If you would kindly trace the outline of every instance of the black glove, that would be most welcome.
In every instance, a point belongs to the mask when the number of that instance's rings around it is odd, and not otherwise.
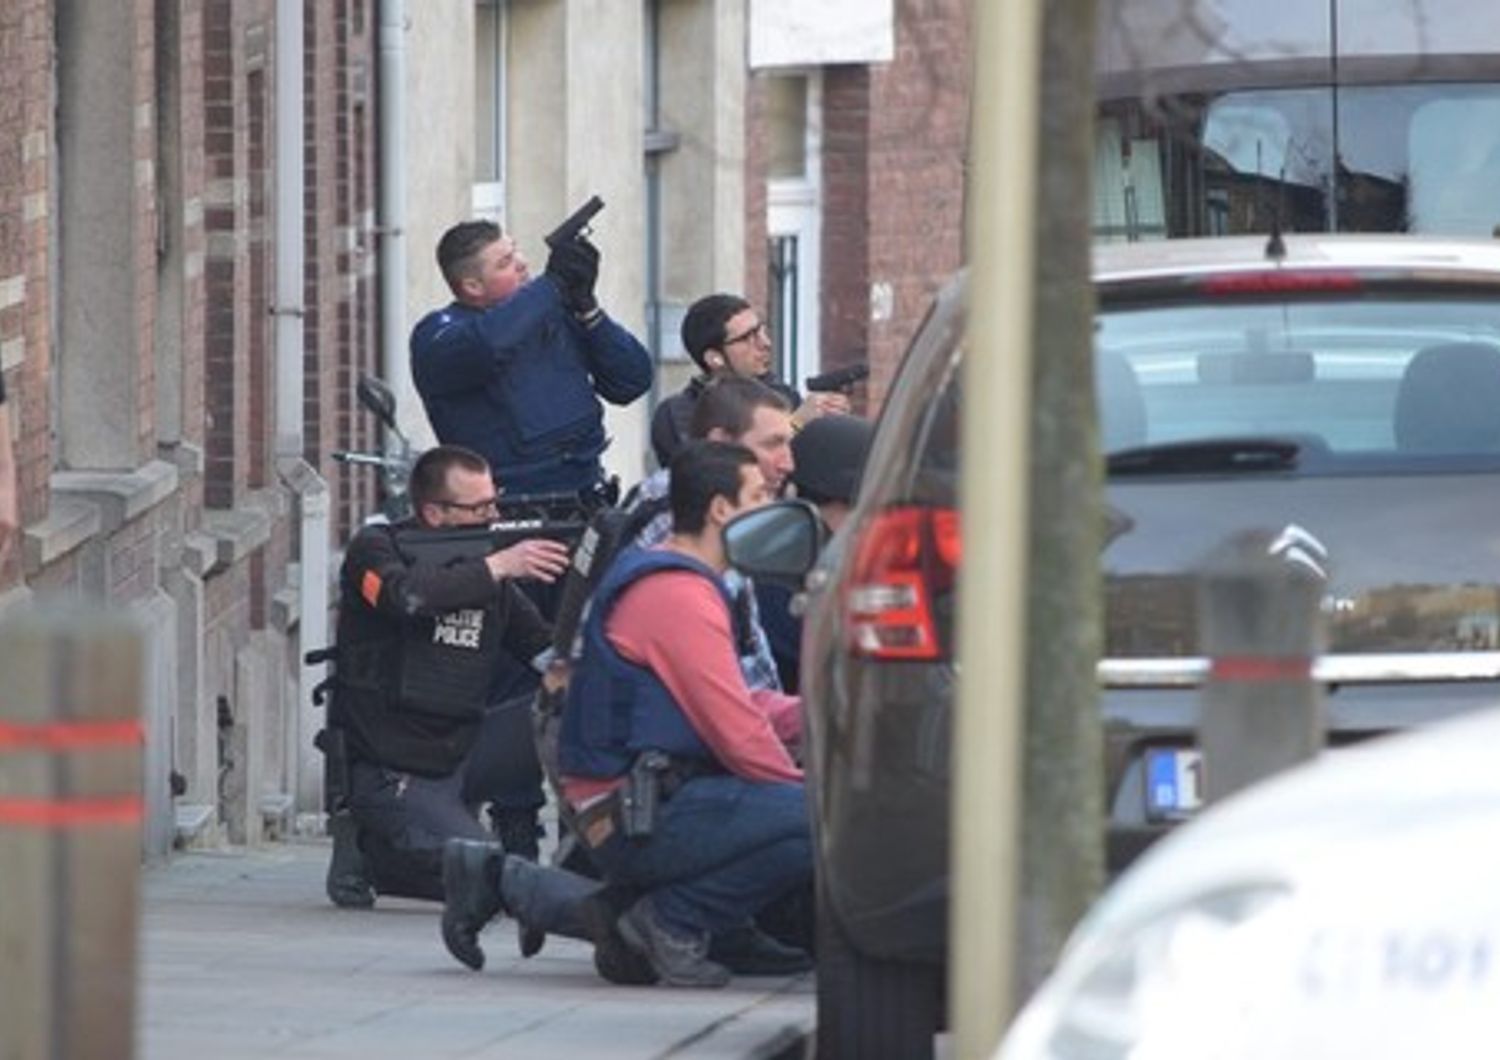
[[[545,269],[545,275],[551,277],[558,287],[565,305],[576,315],[591,313],[598,307],[593,288],[597,279],[600,256],[599,250],[585,238],[579,237],[559,244],[551,249]]]

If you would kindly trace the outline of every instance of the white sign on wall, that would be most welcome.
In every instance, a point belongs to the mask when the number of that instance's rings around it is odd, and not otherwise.
[[[829,64],[889,62],[894,56],[894,0],[750,0],[750,65],[752,69],[782,66],[812,66]]]

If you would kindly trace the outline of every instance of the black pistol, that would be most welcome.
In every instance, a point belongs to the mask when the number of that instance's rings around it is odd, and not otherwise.
[[[543,238],[545,242],[551,249],[580,237],[594,216],[604,208],[603,201],[596,193]]]
[[[626,783],[621,792],[620,819],[622,830],[628,838],[638,841],[649,839],[653,833],[661,795],[660,790],[662,775],[670,766],[670,759],[662,752],[648,749],[638,755],[627,776]]]
[[[847,395],[857,383],[867,378],[871,372],[868,362],[860,362],[849,366],[809,377],[805,381],[805,389],[809,392],[819,392],[824,393],[841,392]]]

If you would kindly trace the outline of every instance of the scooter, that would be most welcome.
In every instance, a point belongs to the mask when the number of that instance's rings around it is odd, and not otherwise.
[[[380,452],[337,450],[331,454],[334,460],[345,464],[374,467],[380,474],[381,502],[379,509],[364,519],[366,524],[398,521],[412,514],[407,482],[417,455],[408,438],[401,430],[396,420],[396,397],[384,380],[368,374],[361,374],[356,386],[356,396],[362,406],[376,416],[385,430],[386,444]]]

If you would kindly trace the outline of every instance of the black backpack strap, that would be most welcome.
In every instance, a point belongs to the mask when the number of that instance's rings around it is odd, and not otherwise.
[[[636,501],[633,506],[602,509],[594,513],[574,550],[571,562],[563,578],[559,605],[554,621],[553,647],[560,657],[566,658],[570,655],[585,608],[604,573],[618,553],[628,546],[649,522],[670,506],[667,497]]]

